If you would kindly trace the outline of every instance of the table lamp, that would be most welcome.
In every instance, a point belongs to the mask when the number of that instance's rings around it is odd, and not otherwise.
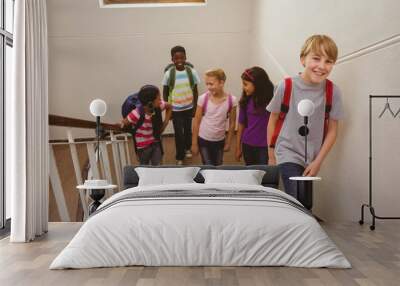
[[[89,207],[89,214],[93,213],[97,208],[100,204],[100,200],[104,197],[105,193],[105,188],[106,190],[108,184],[105,180],[101,180],[98,178],[94,180],[86,180],[85,185],[89,189],[90,187],[90,196],[93,201]],[[104,100],[98,99],[94,99],[90,104],[90,111],[92,115],[96,117],[96,133],[97,145],[96,149],[97,153],[96,160],[100,160],[100,146],[99,142],[102,131],[100,121],[100,117],[104,116],[107,110],[107,106]]]

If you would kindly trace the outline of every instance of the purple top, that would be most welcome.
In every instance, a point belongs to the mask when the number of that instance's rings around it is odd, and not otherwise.
[[[267,126],[270,113],[266,110],[255,110],[254,106],[254,102],[251,97],[245,109],[240,107],[238,122],[246,126],[243,131],[241,141],[246,144],[253,146],[260,147],[267,147]],[[246,125],[246,112],[247,114],[247,128]]]

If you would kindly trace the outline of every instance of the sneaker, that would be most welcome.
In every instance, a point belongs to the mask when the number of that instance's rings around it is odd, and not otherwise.
[[[188,158],[192,158],[192,152],[190,150],[186,150],[185,153],[185,157]]]
[[[177,160],[176,163],[176,165],[180,166],[183,165],[183,160]]]

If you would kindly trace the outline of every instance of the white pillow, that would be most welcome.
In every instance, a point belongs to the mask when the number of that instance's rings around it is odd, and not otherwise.
[[[194,179],[201,168],[197,167],[193,167],[171,168],[156,168],[136,167],[135,170],[139,177],[138,187],[139,186],[157,185],[174,184],[195,183]]]
[[[204,178],[206,183],[229,183],[242,184],[257,185],[261,185],[263,177],[266,172],[261,170],[202,170],[200,172]]]

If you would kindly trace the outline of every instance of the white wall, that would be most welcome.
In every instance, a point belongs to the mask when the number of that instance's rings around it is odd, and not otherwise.
[[[315,186],[315,212],[330,220],[359,220],[361,202],[368,202],[368,94],[400,94],[399,74],[400,60],[400,19],[397,14],[400,9],[400,2],[395,0],[384,0],[380,1],[364,0],[347,1],[343,0],[331,1],[306,0],[302,1],[278,0],[256,0],[254,10],[254,18],[251,41],[256,45],[251,62],[265,67],[272,79],[276,82],[282,79],[285,74],[293,75],[300,71],[299,52],[304,40],[309,36],[316,33],[329,34],[336,42],[340,51],[340,58],[330,78],[341,88],[344,98],[344,104],[347,117],[340,126],[338,141],[323,166],[321,173],[323,181]],[[378,216],[399,216],[400,193],[397,180],[400,163],[400,145],[399,118],[394,119],[386,118],[378,120],[377,116],[384,105],[384,101],[374,102],[374,156],[374,203]],[[397,111],[400,107],[400,100],[392,100],[392,106]]]
[[[252,1],[232,0],[209,0],[207,6],[195,7],[108,9],[100,9],[98,0],[48,0],[49,54],[49,111],[53,114],[92,120],[88,107],[93,98],[102,98],[107,102],[109,109],[103,121],[110,123],[118,122],[120,118],[120,106],[127,95],[138,89],[141,85],[150,83],[161,86],[164,66],[170,62],[170,49],[176,44],[186,47],[188,60],[193,63],[200,74],[211,67],[222,67],[226,72],[228,77],[226,89],[239,97],[241,89],[240,73],[248,64],[248,43]],[[65,132],[62,127],[50,128],[50,138],[65,138]],[[74,136],[87,136],[87,132],[74,130]],[[204,91],[204,86],[200,84],[200,92]]]

